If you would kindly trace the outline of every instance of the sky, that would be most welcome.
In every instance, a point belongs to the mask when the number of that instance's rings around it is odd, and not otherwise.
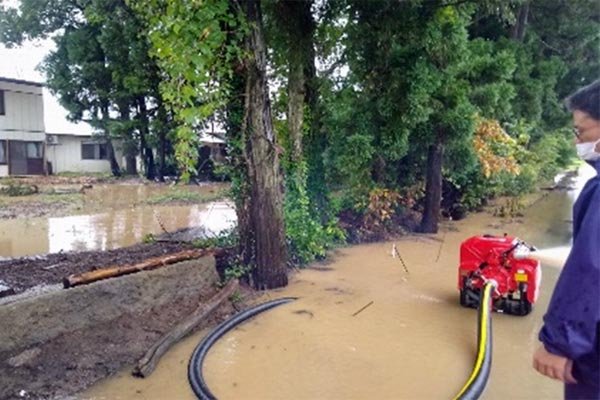
[[[27,42],[18,48],[9,49],[0,43],[0,77],[24,80],[45,83],[44,75],[36,68],[47,54],[54,49],[54,43],[50,39],[42,41]],[[92,130],[88,124],[84,123],[75,124],[70,122],[66,119],[67,111],[59,104],[58,99],[53,96],[45,87],[43,91],[44,105],[44,119],[46,132],[55,133],[91,134]]]

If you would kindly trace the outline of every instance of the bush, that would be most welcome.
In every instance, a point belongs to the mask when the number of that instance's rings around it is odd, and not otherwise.
[[[318,212],[313,209],[306,190],[306,163],[300,163],[295,166],[296,170],[286,178],[286,188],[284,210],[286,236],[291,260],[294,264],[301,265],[306,264],[316,259],[320,259],[325,257],[327,249],[337,242],[346,240],[342,230],[337,227],[337,221],[330,217],[327,223],[322,223]]]
[[[0,188],[0,194],[10,196],[8,197],[26,196],[39,193],[39,188],[35,185],[29,185],[18,182],[11,180],[7,180],[4,184],[5,186]]]

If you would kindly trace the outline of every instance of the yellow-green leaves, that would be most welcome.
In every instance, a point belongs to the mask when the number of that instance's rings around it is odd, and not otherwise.
[[[244,33],[241,14],[231,8],[230,2],[226,0],[152,0],[148,1],[136,0],[129,0],[139,14],[144,17],[155,57],[162,71],[166,76],[160,87],[164,99],[168,104],[180,126],[177,131],[176,158],[180,167],[184,172],[184,178],[194,172],[194,166],[197,158],[196,145],[199,128],[204,121],[225,105],[225,101],[228,88],[226,83],[231,75],[236,62],[242,57],[242,40]]]

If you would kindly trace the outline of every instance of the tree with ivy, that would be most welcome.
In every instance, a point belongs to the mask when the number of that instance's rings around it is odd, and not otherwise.
[[[144,17],[153,48],[153,53],[166,76],[161,86],[162,94],[179,124],[177,131],[176,156],[187,177],[193,172],[196,153],[197,129],[218,112],[228,106],[228,101],[237,100],[228,108],[232,111],[239,110],[239,101],[243,98],[243,116],[235,111],[228,127],[234,159],[231,164],[234,169],[234,194],[238,219],[240,261],[251,268],[253,286],[263,289],[287,285],[287,251],[284,226],[283,205],[283,178],[280,165],[280,149],[273,126],[266,71],[267,67],[267,53],[263,33],[263,19],[260,0],[229,1],[225,0],[209,0],[201,2],[155,0],[140,2],[131,0],[130,4]],[[243,86],[242,98],[237,97]]]
[[[276,81],[283,83],[281,90],[275,94],[276,125],[283,149],[282,162],[285,174],[285,193],[284,212],[286,224],[286,235],[292,261],[298,264],[303,264],[324,256],[327,248],[340,232],[332,228],[327,210],[327,189],[324,182],[325,173],[322,160],[324,149],[320,121],[319,90],[315,64],[316,51],[315,46],[317,25],[312,11],[313,1],[276,0],[266,3],[267,22],[266,27],[267,43],[272,50],[270,60]]]

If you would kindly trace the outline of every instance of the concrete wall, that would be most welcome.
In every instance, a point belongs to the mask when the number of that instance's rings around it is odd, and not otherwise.
[[[164,304],[178,302],[185,298],[199,299],[213,292],[218,279],[213,256],[187,261],[153,270],[105,280],[91,284],[44,294],[13,303],[0,306],[0,321],[11,321],[0,328],[0,354],[16,351],[51,340],[64,333],[92,327],[108,322],[129,313],[141,313]]]
[[[158,339],[216,293],[215,285],[217,280],[213,256],[146,271],[70,289],[51,292],[0,305],[0,399],[12,399],[22,397],[41,399],[55,399],[72,398],[73,394],[94,382],[135,363],[148,349]],[[0,300],[10,300],[21,295],[7,297]],[[28,394],[19,395],[23,390]]]
[[[58,135],[58,144],[48,144],[46,150],[47,160],[52,163],[52,171],[54,174],[63,172],[102,173],[111,173],[109,160],[86,160],[82,159],[81,148],[82,143],[94,143],[91,137],[87,136]],[[122,168],[125,166],[121,163],[122,155],[119,146],[115,143],[115,155]]]

